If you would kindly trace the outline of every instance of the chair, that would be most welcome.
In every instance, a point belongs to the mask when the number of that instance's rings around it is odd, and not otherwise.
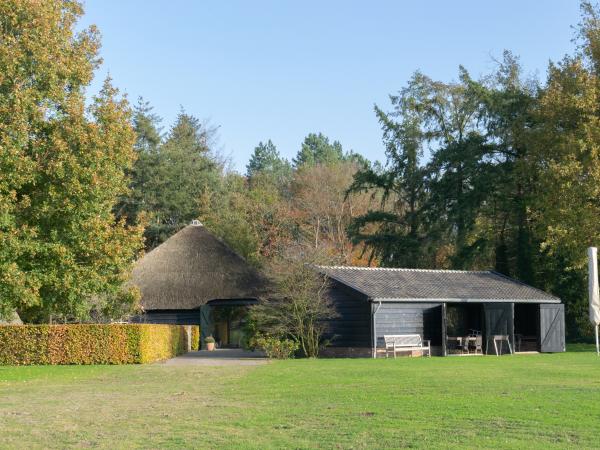
[[[464,355],[464,353],[468,354],[469,352],[469,343],[470,341],[469,336],[466,336],[462,338],[462,341],[461,350]]]
[[[475,343],[474,348],[474,354],[483,354],[482,347],[482,337],[480,333],[479,335],[475,336],[474,343]]]

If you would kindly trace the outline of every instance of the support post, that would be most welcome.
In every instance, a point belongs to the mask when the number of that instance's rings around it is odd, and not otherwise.
[[[372,315],[372,324],[373,338],[372,336],[373,346],[372,355],[373,359],[376,359],[377,355],[377,343],[376,322],[376,314],[381,306],[381,302],[380,300]]]
[[[596,341],[597,355],[600,356],[600,350],[599,331],[599,327],[597,324],[595,327],[595,335]]]

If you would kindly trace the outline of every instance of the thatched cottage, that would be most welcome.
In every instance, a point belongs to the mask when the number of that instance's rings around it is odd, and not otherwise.
[[[142,296],[141,303],[144,313],[132,319],[137,322],[178,324],[187,325],[201,324],[202,337],[213,335],[222,346],[238,346],[244,338],[243,334],[245,314],[242,314],[248,306],[257,303],[259,298],[266,292],[267,280],[257,270],[199,223],[195,222],[181,230],[162,244],[143,256],[135,265],[132,276],[132,282],[140,288]]]

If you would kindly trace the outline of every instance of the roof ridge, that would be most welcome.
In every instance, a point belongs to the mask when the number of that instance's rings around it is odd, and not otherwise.
[[[504,279],[508,280],[526,287],[537,291],[555,298],[559,299],[559,297],[558,297],[553,294],[547,292],[542,289],[536,287],[520,280],[510,277],[502,273],[492,269],[491,273],[500,277]]]
[[[375,267],[353,266],[328,266],[318,265],[319,268],[324,269],[333,269],[337,270],[341,269],[346,270],[357,270],[380,271],[390,271],[413,272],[422,272],[445,273],[460,273],[483,274],[491,274],[495,272],[488,270],[482,270],[476,271],[462,270],[440,269],[430,269],[408,268],[397,268]]]

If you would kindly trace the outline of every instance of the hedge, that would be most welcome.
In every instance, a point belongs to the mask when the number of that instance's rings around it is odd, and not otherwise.
[[[0,326],[0,365],[11,365],[112,364],[124,364],[147,363],[172,357],[184,353],[187,348],[187,334],[183,326],[173,325],[138,324],[70,324],[68,325],[8,325]]]
[[[197,325],[192,325],[192,327],[191,350],[196,351],[200,349],[200,327]]]

